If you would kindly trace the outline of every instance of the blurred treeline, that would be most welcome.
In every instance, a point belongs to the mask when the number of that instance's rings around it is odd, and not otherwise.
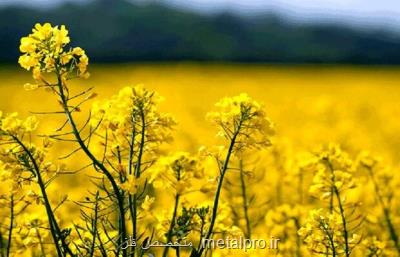
[[[174,9],[159,5],[137,5],[120,0],[98,0],[87,4],[67,4],[51,9],[16,7],[5,7],[0,10],[0,62],[15,62],[18,56],[19,39],[30,32],[32,25],[37,22],[48,22],[67,25],[74,43],[86,49],[92,61],[105,62],[188,60],[260,62],[301,63],[351,63],[374,64],[400,64],[400,36],[381,30],[361,30],[333,24],[294,24],[272,15],[252,17],[242,17],[227,13],[203,15]]]

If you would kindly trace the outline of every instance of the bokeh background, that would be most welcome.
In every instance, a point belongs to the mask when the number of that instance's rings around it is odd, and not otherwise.
[[[1,0],[0,5],[0,62],[15,62],[18,55],[18,44],[20,37],[28,33],[35,22],[50,22],[54,24],[66,24],[70,30],[74,45],[83,45],[94,62],[179,61],[177,60],[281,63],[347,63],[370,64],[398,64],[400,60],[400,35],[400,4],[393,0],[374,1],[348,0],[273,0],[269,1],[255,0],[240,1],[232,0],[72,0]]]

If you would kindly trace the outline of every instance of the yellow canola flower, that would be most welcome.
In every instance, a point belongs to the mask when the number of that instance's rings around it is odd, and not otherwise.
[[[311,252],[322,254],[325,253],[330,255],[334,252],[341,256],[345,254],[345,246],[346,242],[350,246],[350,250],[357,246],[361,240],[361,236],[358,234],[350,231],[346,231],[347,235],[343,229],[343,220],[339,213],[335,212],[329,213],[322,209],[317,209],[310,211],[309,216],[304,225],[298,230],[298,234],[304,241]],[[344,241],[346,236],[348,237],[348,242]]]
[[[316,172],[309,190],[310,194],[323,200],[330,199],[335,190],[341,191],[355,188],[355,183],[353,178],[354,168],[354,162],[349,157],[347,153],[342,150],[338,145],[331,144],[327,148],[322,150],[316,154],[315,167]]]
[[[33,78],[36,80],[43,80],[43,74],[48,73],[54,73],[63,79],[76,76],[85,78],[88,77],[87,68],[89,60],[83,49],[78,47],[68,49],[67,44],[71,41],[68,35],[68,31],[64,25],[60,26],[53,26],[49,23],[41,24],[37,23],[34,27],[31,34],[21,39],[19,50],[22,54],[18,61],[22,68],[28,70],[32,70]]]
[[[179,195],[183,194],[190,190],[192,186],[192,179],[202,177],[203,172],[203,168],[198,158],[195,157],[186,152],[176,152],[168,156],[162,157],[158,160],[151,173],[149,181],[151,183],[157,188],[174,188]]]
[[[31,68],[36,66],[39,65],[39,60],[33,56],[31,55],[24,55],[20,57],[18,63],[25,69],[30,70]]]
[[[117,148],[124,153],[128,153],[132,145],[143,148],[146,155],[151,155],[158,150],[160,145],[172,141],[171,131],[176,122],[169,114],[161,113],[158,109],[158,103],[161,99],[155,92],[145,89],[140,85],[137,86],[127,87],[122,89],[108,100],[99,101],[94,103],[92,109],[91,121],[90,122],[93,127],[98,127],[98,133],[102,134],[106,133],[112,135],[108,139],[107,144],[108,148],[107,151],[111,156],[113,152]],[[105,145],[105,141],[100,143]],[[137,148],[135,152],[140,152]]]
[[[19,115],[15,112],[8,115],[1,120],[1,130],[7,132],[11,132],[15,131],[21,127],[22,121],[16,117]]]
[[[37,40],[33,38],[29,37],[24,37],[22,38],[21,39],[21,43],[19,48],[22,53],[33,53],[36,49],[36,44]]]
[[[250,148],[258,148],[268,146],[271,144],[270,137],[274,132],[274,125],[267,116],[261,104],[251,98],[245,93],[232,97],[225,97],[215,104],[218,111],[209,112],[206,117],[219,128],[217,135],[229,140],[235,138],[237,143],[236,145],[236,149]]]
[[[18,117],[18,113],[14,112],[9,114],[4,117],[0,117],[0,131],[2,131],[8,134],[12,134],[15,135],[19,133],[30,132],[34,131],[37,129],[38,123],[37,119],[35,116],[31,116],[27,118],[24,120],[19,119]]]

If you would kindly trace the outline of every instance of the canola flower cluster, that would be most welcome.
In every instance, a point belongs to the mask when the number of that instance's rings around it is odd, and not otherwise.
[[[66,47],[70,40],[68,33],[64,25],[59,27],[57,26],[52,27],[48,22],[44,24],[36,24],[29,36],[21,38],[20,51],[23,53],[18,60],[19,64],[26,70],[32,70],[33,78],[40,82],[44,80],[44,74],[57,72],[64,81],[69,76],[88,77],[89,73],[87,73],[88,60],[89,60],[83,49],[79,47],[72,48],[67,50]],[[39,85],[37,84],[27,84],[26,88],[34,89]]]
[[[296,152],[284,138],[274,137],[275,126],[268,116],[263,105],[246,94],[221,99],[206,116],[217,131],[218,145],[199,146],[199,152],[172,151],[169,146],[178,125],[172,115],[162,112],[159,105],[163,97],[141,85],[125,87],[109,99],[94,101],[91,107],[84,109],[85,104],[97,96],[90,88],[77,93],[67,80],[87,77],[88,58],[80,47],[66,49],[70,41],[66,27],[36,24],[30,36],[21,39],[19,64],[24,68],[31,71],[36,82],[25,86],[29,90],[42,87],[51,92],[60,109],[50,113],[64,116],[64,122],[50,133],[38,134],[38,118],[32,116],[22,120],[17,113],[0,114],[0,175],[5,191],[1,191],[0,256],[150,256],[188,256],[192,257],[245,256],[251,257],[266,256],[310,256],[355,257],[400,256],[400,204],[397,189],[400,184],[400,177],[380,158],[366,152],[332,143],[308,152]],[[266,239],[279,238],[279,248],[271,250],[259,249],[208,249],[202,242],[214,239],[239,238]],[[64,179],[78,183],[83,193],[78,201],[63,197],[53,197],[54,190],[59,190],[57,182]],[[166,247],[153,249],[144,247],[153,241],[162,242]],[[57,145],[71,150],[66,156],[59,156]],[[189,248],[174,247],[174,243],[192,242]],[[67,210],[73,218],[67,220],[59,210]],[[121,247],[128,239],[136,242],[130,247]],[[85,174],[88,183],[79,183],[81,173]],[[84,114],[86,109],[87,117],[83,122],[77,117]],[[76,157],[83,166],[76,168]]]

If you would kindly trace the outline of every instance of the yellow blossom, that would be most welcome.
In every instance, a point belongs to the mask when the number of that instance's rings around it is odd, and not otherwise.
[[[60,26],[53,26],[49,23],[42,24],[36,24],[31,34],[21,39],[20,50],[22,54],[19,58],[19,63],[24,69],[33,70],[33,79],[40,81],[44,80],[42,74],[51,73],[55,73],[59,76],[64,78],[68,76],[72,76],[87,77],[86,71],[88,64],[88,58],[83,50],[80,48],[67,49],[67,44],[71,41],[68,35],[68,31],[64,25]]]
[[[230,140],[235,139],[236,143],[236,149],[250,148],[254,147],[258,148],[268,146],[270,145],[270,136],[274,133],[273,124],[266,115],[262,105],[252,99],[246,94],[241,94],[232,98],[227,97],[220,100],[215,106],[220,110],[215,112],[210,112],[207,114],[207,118],[219,127],[218,135]]]

